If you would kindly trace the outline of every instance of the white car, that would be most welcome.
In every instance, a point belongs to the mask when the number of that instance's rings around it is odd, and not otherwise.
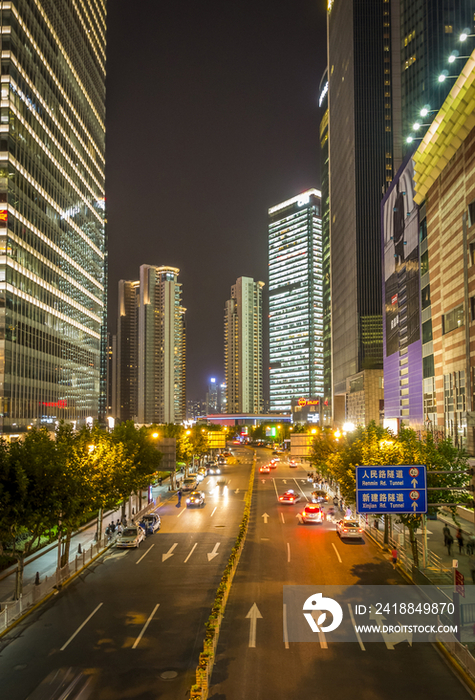
[[[300,523],[312,523],[319,524],[323,522],[324,518],[324,512],[318,505],[308,504],[300,514]]]
[[[147,534],[152,534],[159,530],[161,525],[161,520],[160,516],[156,513],[150,513],[145,515],[144,515],[141,521],[140,526],[145,526],[144,528]]]
[[[337,532],[341,538],[358,539],[363,539],[363,531],[358,520],[350,519],[346,519],[341,520],[336,523],[336,528]]]
[[[132,525],[134,526],[127,526],[123,531],[118,537],[116,541],[116,546],[120,548],[138,548],[140,544],[145,538],[145,533],[141,526]]]
[[[193,491],[197,488],[198,482],[195,476],[193,475],[183,480],[181,487],[182,492]]]

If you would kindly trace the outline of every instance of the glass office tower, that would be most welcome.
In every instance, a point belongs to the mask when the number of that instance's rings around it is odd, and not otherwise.
[[[269,383],[271,411],[291,411],[291,399],[322,397],[323,393],[323,310],[321,193],[315,189],[311,189],[269,209]]]
[[[82,422],[89,416],[97,419],[104,380],[101,352],[105,349],[104,303],[106,249],[104,211],[106,10],[104,0],[81,4],[70,0],[14,0],[0,5],[1,51],[0,180],[0,432],[20,432],[30,425],[53,424],[60,419]]]

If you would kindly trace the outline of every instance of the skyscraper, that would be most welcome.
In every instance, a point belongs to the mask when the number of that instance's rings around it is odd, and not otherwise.
[[[269,209],[269,382],[271,411],[291,411],[291,399],[323,397],[323,291],[322,266],[321,193],[315,189],[310,189]]]
[[[96,417],[105,410],[106,329],[104,322],[106,278],[106,242],[104,224],[106,2],[77,3],[72,0],[45,0],[40,3],[23,0],[1,4],[2,59],[0,145],[0,306],[0,432],[18,432],[31,425],[50,424],[60,419],[83,421],[89,416]]]
[[[178,281],[178,268],[142,265],[140,269],[140,280],[132,282],[119,281],[118,358],[118,395],[119,416],[121,420],[135,420],[140,424],[163,423],[178,423],[186,419],[186,339],[185,310],[181,305],[181,285]]]
[[[224,326],[224,341],[226,396],[226,409],[228,413],[262,413],[264,404],[263,392],[262,337],[262,289],[265,284],[248,277],[240,277],[231,288],[231,298],[225,303]]]

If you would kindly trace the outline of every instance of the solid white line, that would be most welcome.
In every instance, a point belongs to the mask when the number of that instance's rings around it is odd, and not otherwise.
[[[139,560],[137,560],[136,564],[140,563],[144,557],[148,554],[151,549],[153,548],[154,544],[152,544],[146,551]]]
[[[285,524],[285,521],[283,513],[282,512],[280,513],[283,524]]]
[[[79,627],[68,640],[59,651],[63,651],[88,622],[104,603],[101,602]]]
[[[308,503],[308,499],[307,497],[298,483],[296,479],[294,479],[294,480],[296,484],[300,490],[302,494],[307,501]]]
[[[275,478],[272,478],[272,479],[274,486],[276,494],[277,499],[279,502],[279,495],[277,489],[276,483],[275,482]]]
[[[177,516],[178,517],[180,517],[186,509],[186,508],[187,507],[183,508]]]
[[[133,646],[132,645],[132,649],[135,649],[139,643],[141,639],[152,619],[154,615],[160,604],[157,604],[146,622],[142,629]]]
[[[283,609],[284,607],[283,614],[283,632],[285,649],[289,649],[288,631],[287,618],[287,606],[284,602]]]
[[[356,624],[353,612],[350,603],[347,603],[352,623],[355,630],[355,633],[357,637],[360,648],[364,651],[365,651],[365,647],[363,643],[360,635],[356,628]]]
[[[187,562],[191,556],[193,552],[197,546],[197,543],[195,543],[192,549],[187,557],[184,561],[184,563],[188,563]]]
[[[217,509],[217,505],[212,512],[210,516],[211,517],[212,517]]]
[[[290,562],[290,545],[291,544],[287,543],[287,561]]]
[[[337,556],[340,563],[342,563],[342,560],[338,551],[334,543],[332,543],[332,545],[335,551]]]

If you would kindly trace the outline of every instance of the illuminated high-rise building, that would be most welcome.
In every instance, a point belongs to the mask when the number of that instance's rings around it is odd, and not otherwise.
[[[141,424],[164,423],[179,423],[186,419],[186,341],[185,310],[181,305],[181,285],[178,281],[178,268],[141,265],[139,281],[119,281],[119,312],[117,345],[118,351],[117,386],[118,416],[121,420],[134,420]]]
[[[291,411],[291,399],[322,397],[324,388],[323,375],[323,303],[321,193],[315,189],[311,189],[269,209],[269,383],[271,411]]]
[[[263,390],[262,337],[262,289],[265,284],[248,277],[240,277],[231,288],[231,298],[226,302],[224,320],[225,352],[226,408],[226,413],[262,413],[264,404]]]
[[[31,425],[52,424],[61,419],[85,423],[86,418],[105,414],[106,392],[106,331],[104,320],[106,285],[106,242],[104,217],[106,2],[83,3],[72,0],[15,0],[0,5],[2,45],[0,150],[0,432],[19,432]]]

